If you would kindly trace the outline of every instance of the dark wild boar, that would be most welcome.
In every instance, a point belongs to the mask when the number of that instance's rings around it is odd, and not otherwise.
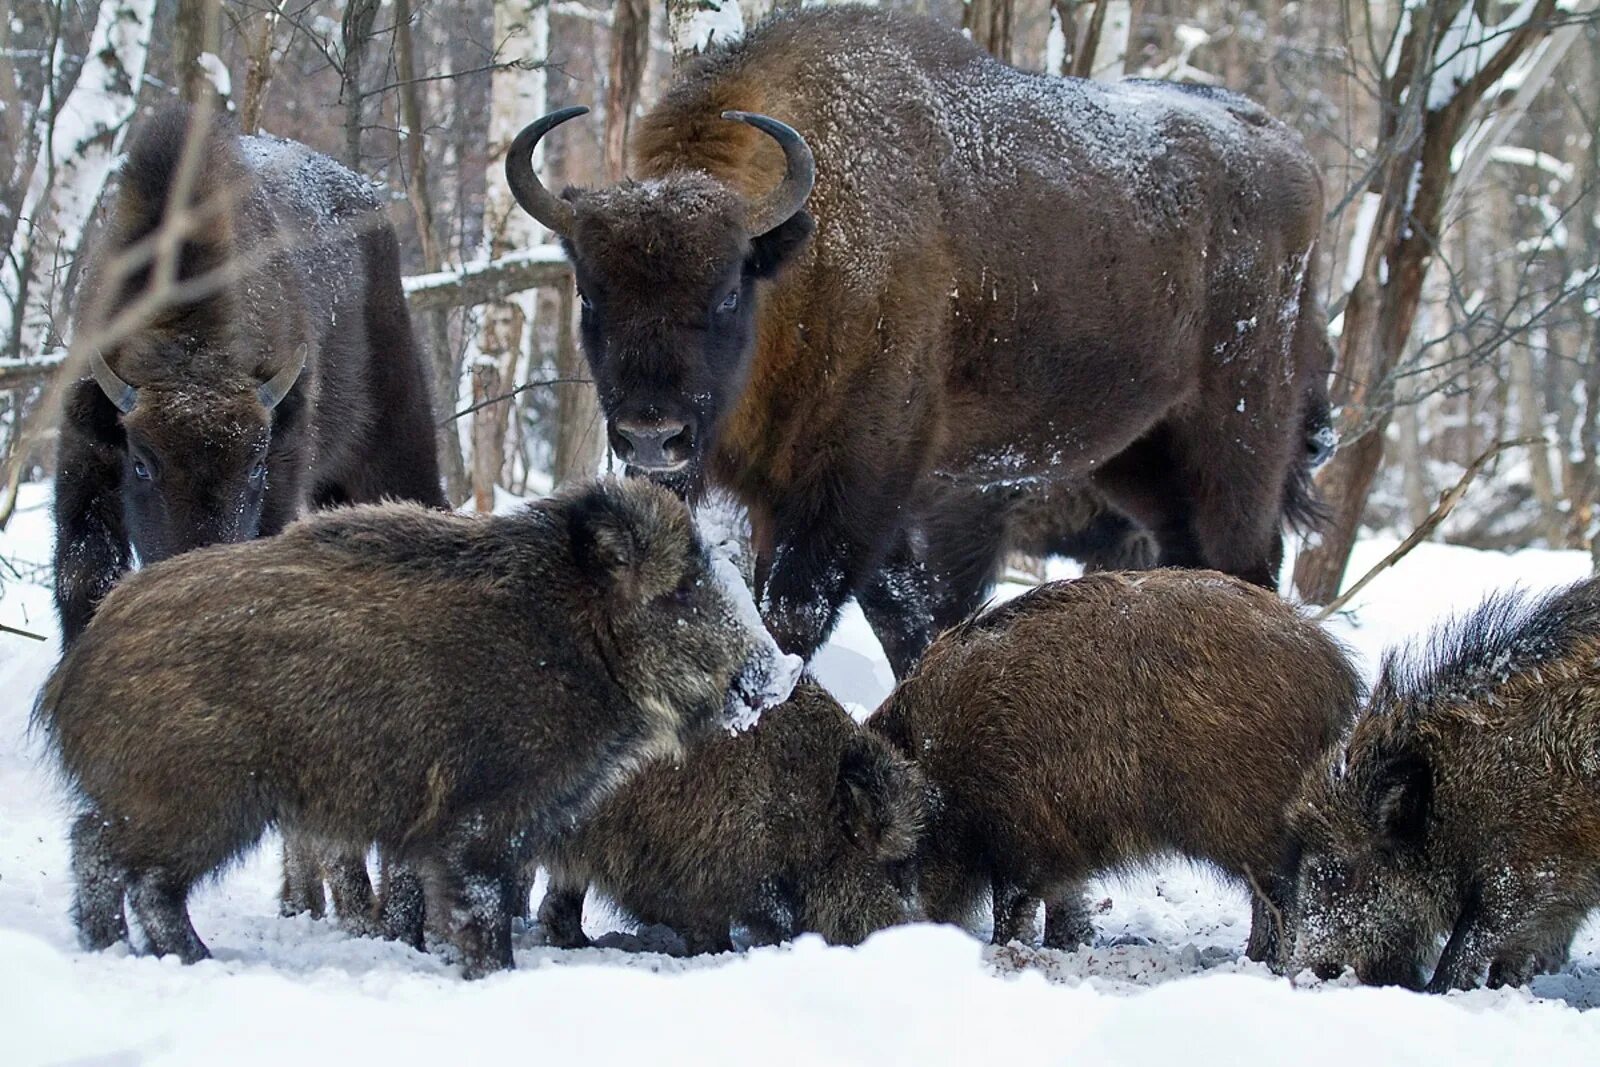
[[[1026,936],[1039,897],[1046,901],[1046,946],[1069,947],[1093,940],[1081,884],[1092,875],[1175,854],[1213,864],[1253,890],[1249,958],[1280,963],[1279,918],[1290,905],[1297,859],[1284,814],[1308,767],[1337,737],[1359,699],[1360,684],[1336,643],[1266,590],[1217,573],[1160,570],[1139,574],[1104,573],[1041,587],[944,633],[868,723],[918,763],[930,785],[929,814],[919,860],[922,904],[931,920],[965,923],[988,891],[993,896],[996,943]]]
[[[585,889],[590,884],[640,921],[667,925],[681,934],[690,953],[729,951],[731,924],[745,926],[760,940],[775,941],[814,931],[833,943],[854,945],[876,930],[907,920],[907,863],[921,831],[923,788],[920,773],[878,736],[861,728],[821,685],[806,680],[787,703],[768,711],[754,729],[695,748],[680,764],[655,763],[612,794],[576,832],[559,836],[540,858],[550,870],[550,887],[539,914],[550,943],[573,948],[589,943],[580,926]]]
[[[191,886],[249,848],[271,824],[288,826],[355,850],[372,843],[419,871],[438,915],[450,916],[469,977],[511,965],[510,921],[502,891],[538,839],[582,820],[606,794],[655,757],[671,757],[756,697],[792,681],[800,665],[747,623],[719,580],[684,505],[641,481],[581,487],[506,517],[474,518],[398,504],[338,510],[311,517],[275,538],[193,552],[128,577],[109,597],[49,680],[36,711],[85,807],[73,829],[74,917],[86,946],[98,949],[126,937],[124,894],[155,954],[195,961],[208,954],[189,922],[185,901]]]
[[[1372,695],[1346,739],[1312,770],[1290,815],[1303,846],[1295,963],[1330,978],[1351,964],[1361,981],[1436,991],[1519,984],[1565,961],[1574,932],[1600,900],[1600,582],[1589,580],[1544,596],[1502,594],[1439,629],[1423,649],[1387,656]],[[1429,980],[1426,970],[1448,935]]]

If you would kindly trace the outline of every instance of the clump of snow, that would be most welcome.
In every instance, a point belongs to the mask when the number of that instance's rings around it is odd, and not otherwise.
[[[197,62],[218,96],[225,100],[231,96],[231,76],[226,66],[219,57],[210,52],[204,52],[198,57]]]
[[[787,700],[806,666],[800,656],[782,652],[765,626],[741,564],[744,552],[736,524],[739,517],[729,510],[702,509],[696,516],[703,536],[709,547],[711,571],[732,609],[734,624],[744,627],[756,639],[756,651],[736,680],[726,717],[726,725],[731,734],[743,731],[756,723],[762,712]]]

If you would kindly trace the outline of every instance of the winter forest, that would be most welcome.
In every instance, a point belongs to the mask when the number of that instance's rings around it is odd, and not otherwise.
[[[6,0],[0,30],[0,1063],[195,1063],[537,1054],[563,1062],[810,1063],[1581,1062],[1600,1042],[1600,560],[1600,0]],[[1092,232],[1060,261],[1103,266],[1104,277],[997,275],[994,263],[1052,254],[1054,216],[940,212],[971,190],[859,210],[926,146],[913,120],[872,96],[905,80],[898,44],[856,37],[850,62],[768,64],[850,120],[755,114],[788,88],[696,89],[727,48],[815,10],[861,7],[931,19],[903,51],[972,45],[1024,73],[1080,85],[1071,122],[1005,127],[1051,96],[1031,81],[923,86],[958,158],[1012,179],[1076,136],[1087,146],[1063,173],[1130,176],[1079,198],[1189,211],[1211,173],[1190,157],[1249,163],[1209,247]],[[1053,423],[1054,402],[1096,418],[1166,388],[1159,360],[1056,380],[1019,356],[1015,381],[953,354],[937,387],[920,378],[949,341],[906,309],[939,308],[978,352],[1033,351],[971,307],[1052,300],[1141,321],[1147,293],[1110,293],[1117,278],[1149,281],[1150,322],[1186,298],[1184,264],[1210,286],[1195,331],[1217,373],[1063,483],[1024,466],[1101,432]],[[198,403],[139,377],[148,325],[169,313],[245,353],[250,414],[188,441],[185,461],[143,449],[154,403]],[[875,376],[830,349],[828,402],[729,351],[817,352],[847,334],[907,374]],[[190,522],[152,488],[213,446],[234,458],[238,501]],[[656,397],[658,366],[624,354],[654,327],[652,355],[701,338],[716,369],[681,419]],[[293,170],[305,229],[261,239],[251,196],[205,199],[209,182]],[[901,442],[939,388],[938,440],[976,481],[944,483],[891,448],[836,435],[830,417]],[[352,290],[394,381],[298,341],[303,319],[338,321]],[[1304,188],[1262,180],[1289,141],[1309,155],[1322,195],[1302,245],[1277,246]],[[1021,854],[1051,832],[1097,860],[1052,875]],[[687,188],[681,230],[629,246],[622,236]],[[137,868],[128,824],[156,809],[165,863]],[[253,753],[204,710],[252,706]],[[285,450],[341,475],[287,490]],[[1082,794],[1016,770],[1058,759]],[[756,416],[720,393],[727,380],[771,400]],[[975,232],[997,250],[980,265],[949,251]],[[969,559],[960,522],[1004,527]],[[495,788],[517,793],[516,826],[481,798]],[[381,724],[341,750],[338,731],[365,715]],[[211,128],[258,147],[212,156]],[[419,694],[448,711],[433,721],[400,708]],[[1294,422],[1287,459],[1260,428]],[[292,257],[312,285],[272,289]],[[680,321],[628,319],[628,299]],[[1105,821],[1083,832],[1064,795]],[[675,922],[707,897],[710,925]],[[625,781],[652,800],[607,804]],[[851,301],[887,277],[869,314]],[[1548,716],[1518,735],[1519,707]]]

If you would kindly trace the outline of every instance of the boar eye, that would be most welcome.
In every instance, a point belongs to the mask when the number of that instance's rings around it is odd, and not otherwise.
[[[692,578],[685,578],[672,593],[672,599],[675,604],[681,606],[687,606],[692,603],[695,590],[698,584],[697,580]]]

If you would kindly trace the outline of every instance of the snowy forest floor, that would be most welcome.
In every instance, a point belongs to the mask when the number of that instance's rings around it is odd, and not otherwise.
[[[216,958],[191,967],[114,951],[89,955],[78,950],[68,918],[67,805],[27,724],[33,698],[59,652],[49,591],[49,489],[29,485],[0,546],[0,622],[50,636],[44,643],[0,633],[0,1061],[9,1064],[421,1063],[502,1054],[544,1062],[829,1063],[1113,1063],[1592,1062],[1600,1043],[1600,1005],[1600,920],[1583,928],[1565,971],[1537,979],[1530,988],[1436,997],[1280,978],[1241,958],[1250,918],[1245,894],[1206,871],[1179,863],[1097,883],[1099,943],[1071,954],[1023,947],[989,948],[967,933],[923,924],[879,933],[860,948],[832,948],[812,936],[784,946],[686,960],[668,954],[660,931],[632,931],[601,902],[590,900],[585,924],[607,946],[571,952],[546,948],[535,925],[516,933],[516,971],[468,985],[446,961],[389,943],[347,936],[331,922],[277,916],[278,849],[271,839],[245,862],[194,895],[192,917]],[[1506,556],[1425,544],[1372,584],[1331,629],[1372,669],[1380,652],[1499,587],[1549,587],[1587,574],[1585,554],[1533,551]],[[875,640],[853,607],[814,669],[842,699],[864,714],[887,693],[891,677]],[[1360,574],[1395,544],[1376,537],[1359,544],[1350,573]]]

